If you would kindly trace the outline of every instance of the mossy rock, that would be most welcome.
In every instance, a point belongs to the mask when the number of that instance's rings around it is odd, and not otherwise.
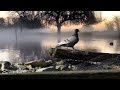
[[[49,54],[55,58],[69,59],[82,60],[86,60],[84,61],[91,60],[93,58],[94,58],[100,55],[103,55],[104,53],[91,52],[87,51],[75,50],[71,49],[59,48],[52,48],[50,49],[49,50]]]

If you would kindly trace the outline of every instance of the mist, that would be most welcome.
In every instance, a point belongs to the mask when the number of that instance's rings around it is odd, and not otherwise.
[[[1,28],[0,31],[0,53],[1,57],[0,60],[4,60],[14,62],[24,62],[31,61],[37,59],[41,59],[48,60],[52,58],[48,55],[47,49],[48,51],[50,48],[54,48],[57,44],[57,30],[49,29],[50,28],[45,28],[39,29],[41,28],[36,29],[32,29],[22,28],[22,33],[21,30],[19,27],[12,27],[10,28]],[[119,32],[106,30],[100,31],[96,31],[95,28],[91,27],[87,28],[77,28],[80,30],[79,37],[80,40],[79,41],[75,46],[76,49],[80,50],[97,52],[110,53],[120,53],[120,47],[119,49],[120,43],[120,41],[118,33]],[[62,27],[61,32],[61,40],[63,40],[69,37],[73,34],[74,30],[75,29],[68,30],[64,30]],[[112,42],[115,44],[112,46],[108,43]]]

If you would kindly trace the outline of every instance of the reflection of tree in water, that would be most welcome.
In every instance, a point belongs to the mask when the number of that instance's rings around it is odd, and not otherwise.
[[[41,44],[39,43],[24,43],[23,45],[23,43],[19,45],[20,55],[20,56],[23,61],[21,62],[24,62],[28,60],[31,60],[43,58],[41,57],[45,55],[42,55],[43,49],[42,51]]]
[[[120,38],[116,40],[115,44],[113,42],[113,45],[115,45],[115,51],[118,51],[116,52],[120,53]]]

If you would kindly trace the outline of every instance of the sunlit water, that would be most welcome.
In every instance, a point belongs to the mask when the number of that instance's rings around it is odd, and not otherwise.
[[[0,61],[4,61],[19,62],[25,62],[37,59],[51,59],[51,58],[48,54],[47,50],[50,48],[54,48],[57,43],[57,37],[56,32],[50,32],[46,30],[33,30],[35,31],[29,30],[20,32],[18,29],[17,34],[17,39],[16,41],[16,37],[14,29],[10,29],[12,30],[1,30],[0,33]],[[88,36],[80,36],[79,34],[79,38],[80,40],[75,46],[76,49],[87,51],[99,52],[106,53],[120,53],[120,39],[116,38],[108,38]],[[66,33],[62,32],[62,40],[63,40],[73,34],[71,33]],[[112,46],[108,43],[113,42],[113,46]]]

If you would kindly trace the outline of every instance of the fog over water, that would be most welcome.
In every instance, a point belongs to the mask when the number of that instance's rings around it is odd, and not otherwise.
[[[49,48],[53,48],[56,46],[57,42],[57,34],[56,30],[44,29],[23,29],[22,33],[19,28],[10,28],[8,29],[0,29],[0,61],[4,61],[19,62],[24,62],[36,59],[41,59],[41,58],[46,60],[50,58],[47,51]],[[120,53],[120,39],[115,37],[118,34],[115,32],[106,32],[108,31],[101,32],[97,32],[89,31],[92,33],[85,33],[81,30],[80,34],[79,32],[79,37],[80,41],[75,45],[75,48],[79,50],[89,51],[107,53]],[[61,32],[61,39],[63,40],[68,37],[71,36],[74,31],[72,30],[68,30],[65,32]],[[113,46],[110,45],[110,42],[113,42]],[[17,31],[17,35],[15,31],[15,29]],[[63,28],[62,31],[64,31]]]

